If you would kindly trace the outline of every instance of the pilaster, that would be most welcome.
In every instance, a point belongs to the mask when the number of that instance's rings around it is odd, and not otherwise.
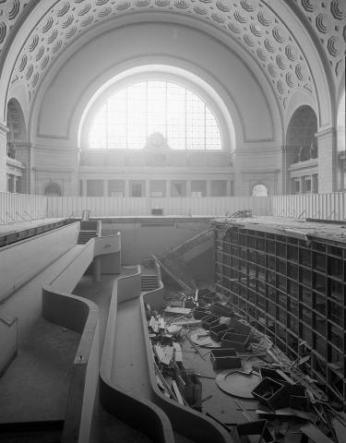
[[[330,193],[336,191],[336,132],[334,128],[330,128],[316,133],[316,138],[318,146],[319,170],[319,193]]]
[[[7,179],[6,168],[7,136],[8,128],[2,123],[0,121],[0,192],[6,192],[7,190]]]

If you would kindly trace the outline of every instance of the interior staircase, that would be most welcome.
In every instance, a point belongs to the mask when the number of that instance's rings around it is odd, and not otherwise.
[[[98,224],[98,220],[90,220],[86,221],[81,221],[80,230],[78,240],[78,244],[85,244],[92,238],[97,237]]]
[[[142,275],[141,278],[141,289],[143,292],[150,291],[157,289],[159,287],[159,283],[158,276],[156,275]]]
[[[164,273],[174,280],[187,292],[193,292],[197,287],[195,279],[190,270],[190,266],[189,265],[194,259],[212,248],[214,239],[213,229],[210,228],[201,232],[180,244],[166,253],[157,258]]]

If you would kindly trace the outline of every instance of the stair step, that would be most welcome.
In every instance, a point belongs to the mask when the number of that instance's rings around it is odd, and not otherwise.
[[[142,291],[149,291],[157,289],[159,286],[158,276],[156,275],[142,275],[141,280],[141,287]]]
[[[78,240],[78,244],[83,244],[87,243],[90,239],[96,237],[97,235],[97,233],[95,229],[91,229],[93,230],[81,230],[79,233]]]
[[[82,230],[86,231],[87,230],[96,230],[97,228],[97,221],[82,221],[80,225]]]

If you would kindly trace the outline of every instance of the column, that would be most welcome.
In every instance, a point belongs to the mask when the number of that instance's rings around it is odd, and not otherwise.
[[[7,153],[6,155],[7,147],[7,135],[8,129],[4,124],[0,122],[0,192],[4,192],[7,191],[7,184],[6,163],[6,159]]]
[[[231,182],[230,180],[226,180],[226,195],[227,197],[231,195]]]
[[[191,197],[191,181],[189,180],[187,180],[186,185],[186,191],[187,197]]]
[[[289,178],[287,160],[287,145],[286,147],[285,145],[281,147],[282,159],[281,165],[282,183],[282,194],[289,194],[290,187],[289,184]]]
[[[211,180],[207,179],[209,180],[206,180],[206,196],[209,197],[211,196]]]
[[[128,198],[130,195],[130,184],[128,179],[124,178],[124,197]]]
[[[144,185],[143,192],[144,193],[143,197],[151,197],[150,186],[150,181],[149,179],[145,179],[144,181]]]
[[[30,193],[31,168],[31,151],[32,147],[30,143],[24,142],[17,142],[16,145],[16,160],[19,160],[24,165],[25,169],[23,172],[20,193]]]
[[[318,148],[318,162],[319,178],[318,176],[319,184],[319,193],[330,193],[336,191],[336,133],[334,128],[330,128],[316,133],[316,136]]]

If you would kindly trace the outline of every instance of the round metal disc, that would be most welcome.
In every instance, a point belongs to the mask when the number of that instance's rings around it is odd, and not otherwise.
[[[249,399],[253,399],[254,398],[252,394],[253,389],[259,384],[261,380],[260,376],[254,373],[244,373],[240,371],[230,370],[226,370],[219,373],[216,378],[216,383],[220,389],[226,393],[237,397]]]

